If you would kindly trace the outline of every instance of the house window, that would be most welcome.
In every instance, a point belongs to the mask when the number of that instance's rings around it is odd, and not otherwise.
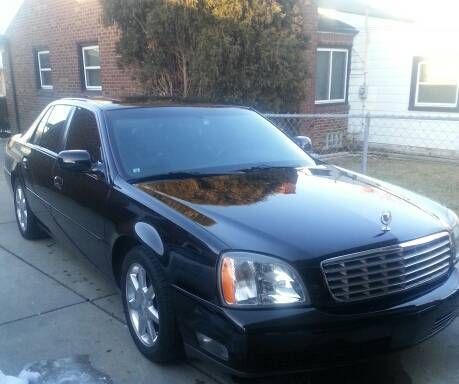
[[[93,46],[88,46],[82,47],[83,66],[85,85],[86,90],[102,90],[101,81],[101,72],[99,50],[99,46],[95,45]]]
[[[458,103],[458,68],[456,64],[450,61],[432,61],[419,58],[415,58],[413,68],[414,72],[413,77],[416,81],[414,92],[414,107],[440,108],[456,108]]]
[[[316,104],[331,103],[341,103],[345,102],[346,94],[348,67],[348,49],[319,48],[317,51],[316,74]]]
[[[343,136],[342,132],[331,132],[326,135],[326,148],[329,149],[338,148],[342,147],[343,143]]]
[[[43,89],[52,89],[51,68],[49,57],[49,51],[38,51],[37,54],[38,67],[39,73],[40,87]]]

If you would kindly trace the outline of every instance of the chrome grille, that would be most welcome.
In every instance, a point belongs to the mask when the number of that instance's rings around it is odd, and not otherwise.
[[[338,257],[322,261],[321,266],[324,277],[332,297],[338,301],[346,302],[362,300],[383,296],[420,286],[441,277],[447,273],[452,264],[452,242],[448,232],[443,232],[393,246],[385,247]]]

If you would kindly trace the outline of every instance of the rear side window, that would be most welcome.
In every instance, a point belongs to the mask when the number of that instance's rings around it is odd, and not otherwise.
[[[67,120],[71,111],[73,107],[65,105],[55,105],[48,119],[41,132],[37,132],[40,134],[39,145],[51,151],[56,153],[60,151],[62,138],[65,128]]]
[[[101,161],[101,146],[97,123],[95,115],[90,111],[83,108],[77,108],[74,113],[69,127],[65,149],[70,150],[86,150],[90,153],[92,161],[95,162]]]

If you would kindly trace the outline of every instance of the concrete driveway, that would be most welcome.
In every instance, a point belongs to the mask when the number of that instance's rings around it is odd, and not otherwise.
[[[12,205],[12,199],[4,179],[0,179],[0,370],[9,375],[17,375],[25,365],[58,367],[61,362],[84,361],[86,373],[92,370],[100,372],[106,381],[96,382],[133,383],[231,383],[232,379],[205,363],[193,360],[165,367],[152,364],[137,351],[125,325],[120,302],[115,287],[106,279],[86,260],[68,253],[52,240],[26,241],[21,238],[17,229]],[[437,336],[413,349],[352,367],[286,377],[277,377],[250,381],[260,383],[319,383],[362,384],[459,383],[459,322],[455,321],[449,328]],[[4,143],[0,141],[0,161],[3,169],[3,151]]]

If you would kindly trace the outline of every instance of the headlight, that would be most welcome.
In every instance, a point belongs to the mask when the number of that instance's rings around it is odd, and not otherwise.
[[[305,303],[309,301],[306,296],[306,292],[299,276],[289,265],[277,259],[263,255],[246,252],[228,252],[222,256],[220,267],[220,282],[223,299],[228,305],[243,306],[253,306],[274,305],[298,303]]]
[[[456,253],[454,262],[456,263],[459,259],[459,221],[458,217],[453,211],[449,210],[448,215],[451,227],[452,227],[452,234],[453,238],[454,246]]]

